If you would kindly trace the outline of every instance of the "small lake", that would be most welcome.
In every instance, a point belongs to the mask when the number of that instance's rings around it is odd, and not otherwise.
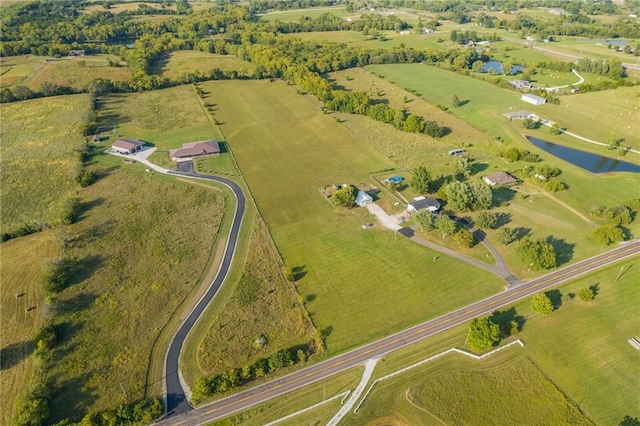
[[[495,74],[502,74],[502,62],[498,61],[490,61],[485,63],[482,72],[487,73],[488,73],[490,69],[493,69]],[[514,75],[521,71],[525,69],[523,66],[517,65],[513,65],[513,68],[511,74]]]
[[[623,172],[629,172],[640,173],[640,166],[635,164],[623,161],[613,158],[578,150],[549,142],[530,136],[525,136],[529,141],[537,147],[563,160],[594,173]]]

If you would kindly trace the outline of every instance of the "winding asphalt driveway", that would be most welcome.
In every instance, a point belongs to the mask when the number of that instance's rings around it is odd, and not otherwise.
[[[215,295],[226,277],[231,265],[234,256],[245,207],[245,197],[241,189],[236,183],[224,178],[200,174],[193,172],[169,171],[168,174],[211,180],[227,186],[233,191],[236,199],[236,207],[223,258],[216,275],[210,286],[186,319],[180,326],[169,346],[165,361],[165,382],[167,417],[171,417],[192,410],[182,385],[179,370],[179,358],[184,343],[190,331]]]

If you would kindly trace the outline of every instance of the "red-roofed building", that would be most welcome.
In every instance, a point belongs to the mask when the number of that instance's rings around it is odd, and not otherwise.
[[[179,148],[170,150],[170,156],[174,161],[178,161],[182,159],[190,158],[199,156],[216,155],[220,153],[220,147],[218,142],[214,140],[202,141],[183,144],[182,148]]]

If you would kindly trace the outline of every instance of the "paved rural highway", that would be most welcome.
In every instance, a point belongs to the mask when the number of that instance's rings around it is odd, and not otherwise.
[[[325,361],[300,370],[281,378],[197,408],[177,416],[172,416],[161,421],[160,424],[183,425],[200,425],[228,416],[333,375],[363,363],[369,359],[381,356],[458,325],[466,323],[472,319],[513,303],[531,295],[613,263],[640,253],[640,240],[635,240],[602,254],[555,271],[449,313]]]
[[[183,172],[168,172],[172,174],[207,179],[221,183],[229,187],[233,192],[236,198],[236,207],[222,262],[215,277],[207,291],[186,319],[181,325],[170,344],[165,361],[165,384],[167,411],[168,420],[177,415],[192,410],[188,402],[181,384],[178,371],[179,367],[179,357],[186,337],[218,290],[226,277],[233,259],[241,223],[245,208],[245,196],[237,184],[224,178]]]

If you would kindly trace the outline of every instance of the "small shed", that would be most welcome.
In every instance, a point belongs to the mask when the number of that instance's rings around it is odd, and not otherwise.
[[[144,147],[145,143],[137,140],[127,139],[117,139],[112,145],[112,149],[120,153],[125,155],[132,154],[139,151]]]
[[[546,99],[542,97],[532,94],[523,94],[521,98],[522,101],[529,103],[533,105],[542,105],[546,103]]]
[[[359,191],[356,198],[355,202],[357,205],[362,207],[373,202],[373,198],[370,195],[363,191]]]
[[[425,209],[433,213],[437,212],[441,207],[440,203],[437,199],[428,197],[416,197],[413,202],[408,203],[407,207],[407,211],[410,213],[416,212],[420,210]]]
[[[517,180],[507,173],[505,172],[494,172],[487,175],[483,178],[483,181],[491,186],[500,185],[508,186],[517,183]]]

